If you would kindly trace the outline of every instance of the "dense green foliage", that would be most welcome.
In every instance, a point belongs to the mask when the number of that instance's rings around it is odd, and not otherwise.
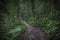
[[[0,10],[0,14],[1,12],[0,17],[1,17],[0,22],[0,29],[1,33],[0,31],[2,37],[1,40],[15,40],[15,39],[19,34],[22,35],[22,32],[23,34],[26,29],[25,25],[20,22],[20,20],[25,20],[26,21],[34,27],[40,28],[42,31],[44,33],[48,36],[49,40],[58,40],[60,35],[60,28],[59,30],[60,26],[60,15],[59,17],[60,13],[60,12],[54,8],[54,5],[52,0],[51,1],[49,0],[7,0],[6,3],[7,1],[6,5],[3,6],[6,7],[2,10]]]

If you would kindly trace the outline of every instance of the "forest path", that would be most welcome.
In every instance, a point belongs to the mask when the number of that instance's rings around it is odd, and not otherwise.
[[[31,26],[33,25],[30,25],[30,24],[26,22],[21,20],[21,24],[22,23],[26,26],[27,30],[28,31],[30,31],[35,28]]]
[[[28,23],[24,21],[21,21],[26,27],[27,28],[26,31],[22,40],[47,40],[48,39],[47,36],[38,29],[34,27]]]

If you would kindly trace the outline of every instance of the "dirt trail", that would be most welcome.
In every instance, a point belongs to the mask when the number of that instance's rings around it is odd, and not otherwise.
[[[35,29],[33,27],[26,22],[24,21],[21,22],[26,26],[27,30],[28,31],[32,31],[30,30]]]
[[[21,21],[24,25],[25,23],[26,28],[27,28],[25,33],[22,38],[22,39],[19,40],[47,40],[48,39],[46,35],[41,32],[40,30],[33,27],[26,22],[25,21]]]

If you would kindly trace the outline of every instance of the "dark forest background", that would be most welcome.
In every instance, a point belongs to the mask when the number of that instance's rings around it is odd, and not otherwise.
[[[0,0],[0,40],[15,40],[19,34],[21,37],[24,33],[26,29],[25,25],[22,23],[21,24],[21,20],[23,20],[27,22],[33,26],[34,27],[41,29],[42,32],[47,35],[48,39],[51,40],[59,40],[60,38],[60,0]]]

